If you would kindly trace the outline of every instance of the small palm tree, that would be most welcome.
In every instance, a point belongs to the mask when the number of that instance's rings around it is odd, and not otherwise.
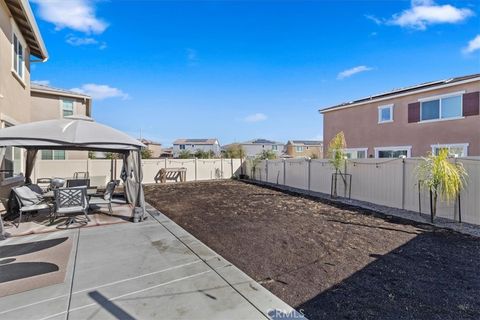
[[[467,175],[466,171],[461,163],[453,163],[448,160],[448,150],[442,148],[438,155],[430,154],[422,160],[422,162],[416,167],[416,173],[420,183],[428,189],[430,193],[430,201],[431,221],[433,221],[436,215],[437,203],[438,197],[440,196],[442,200],[449,202],[456,198],[464,187]]]
[[[337,197],[337,176],[340,172],[340,174],[345,183],[346,182],[341,170],[345,164],[346,152],[345,154],[346,144],[345,137],[343,131],[337,133],[333,139],[329,142],[328,151],[328,157],[330,162],[335,169],[333,196]]]

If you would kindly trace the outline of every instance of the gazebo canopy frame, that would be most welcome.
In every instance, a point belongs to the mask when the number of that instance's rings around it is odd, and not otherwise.
[[[142,221],[146,216],[144,196],[142,185],[141,150],[144,145],[139,141],[116,129],[94,122],[92,118],[82,117],[66,117],[62,119],[50,120],[28,123],[6,128],[0,130],[0,159],[2,163],[7,147],[17,147],[26,149],[25,170],[25,184],[31,183],[31,176],[38,151],[42,149],[59,150],[101,151],[118,153],[123,155],[123,166],[121,177],[124,182],[127,202],[133,205],[132,216],[135,221]],[[4,237],[3,223],[0,216],[0,238]]]

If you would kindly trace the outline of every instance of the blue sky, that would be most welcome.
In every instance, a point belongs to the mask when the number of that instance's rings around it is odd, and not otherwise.
[[[32,65],[32,79],[58,87],[86,92],[94,97],[93,114],[95,119],[134,135],[156,140],[168,146],[176,138],[218,138],[222,144],[258,138],[263,138],[285,141],[289,139],[321,139],[323,130],[319,108],[404,86],[461,75],[480,72],[480,6],[478,1],[435,1],[430,0],[398,1],[153,1],[31,0],[32,7],[50,55],[46,63]]]

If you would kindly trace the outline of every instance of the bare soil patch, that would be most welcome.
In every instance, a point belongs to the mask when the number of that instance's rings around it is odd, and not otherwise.
[[[367,210],[236,181],[214,181],[146,186],[145,191],[147,201],[290,305],[303,312],[310,319],[350,318],[355,319],[439,319],[480,318],[480,239],[446,230],[379,214]]]

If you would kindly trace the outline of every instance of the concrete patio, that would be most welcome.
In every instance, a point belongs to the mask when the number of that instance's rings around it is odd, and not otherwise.
[[[131,319],[269,319],[273,308],[280,312],[292,312],[290,307],[162,214],[149,206],[150,219],[140,224],[129,223],[69,230],[7,239],[0,243],[0,247],[37,241],[51,240],[63,237],[71,237],[73,241],[64,282],[7,296],[0,298],[0,319],[104,319],[108,318]]]

